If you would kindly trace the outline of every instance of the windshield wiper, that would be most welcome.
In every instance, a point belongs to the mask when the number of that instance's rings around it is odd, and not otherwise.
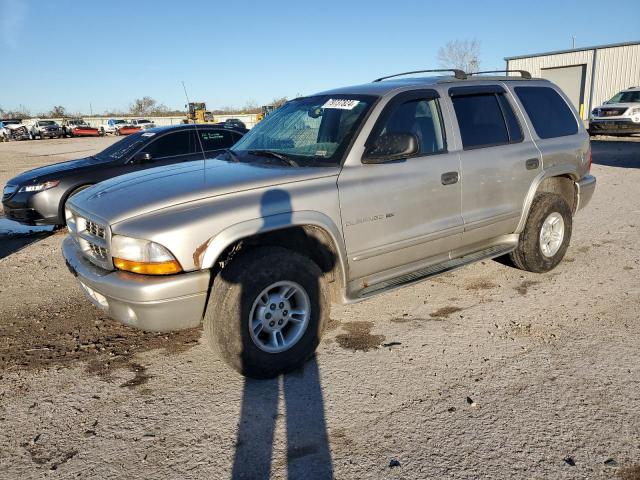
[[[278,159],[282,161],[288,165],[294,167],[301,167],[296,161],[289,157],[281,153],[269,150],[248,150],[247,153],[258,156],[270,157]]]

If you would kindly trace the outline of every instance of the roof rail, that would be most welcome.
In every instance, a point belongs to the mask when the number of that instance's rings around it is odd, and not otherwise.
[[[419,73],[444,72],[453,72],[456,79],[463,80],[467,78],[467,74],[463,71],[459,69],[430,69],[426,70],[421,70],[406,72],[378,78],[372,81],[375,82],[379,82],[390,78],[412,74]]]
[[[531,75],[528,71],[524,70],[495,70],[491,71],[486,71],[474,72],[467,74],[470,75],[475,75],[493,73],[519,73],[523,79],[531,79],[532,77]]]

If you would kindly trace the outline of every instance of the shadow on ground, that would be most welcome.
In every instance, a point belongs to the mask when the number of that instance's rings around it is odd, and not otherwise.
[[[620,140],[591,140],[592,152],[592,160],[594,164],[624,168],[640,168],[640,141]]]
[[[0,259],[8,256],[31,244],[43,239],[55,233],[52,226],[47,226],[43,227],[22,225],[16,222],[0,216]]]

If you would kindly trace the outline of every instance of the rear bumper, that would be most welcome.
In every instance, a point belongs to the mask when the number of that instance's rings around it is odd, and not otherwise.
[[[88,299],[97,307],[107,312],[110,317],[129,326],[150,331],[166,331],[186,329],[198,326],[201,322],[204,313],[209,283],[209,271],[200,271],[168,276],[149,276],[117,271],[106,271],[95,266],[84,257],[70,236],[63,241],[62,252],[69,269],[77,278]]]
[[[581,181],[576,182],[577,194],[577,202],[576,211],[577,211],[585,207],[590,201],[595,191],[596,183],[596,178],[591,175],[587,175],[580,180]]]

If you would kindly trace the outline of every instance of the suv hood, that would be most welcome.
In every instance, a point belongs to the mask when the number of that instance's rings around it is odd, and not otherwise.
[[[602,109],[611,108],[626,109],[636,107],[640,107],[640,103],[636,102],[631,102],[629,103],[613,103],[603,104],[596,107],[597,109],[604,108]]]
[[[111,225],[132,217],[189,202],[247,190],[305,180],[338,175],[340,167],[302,167],[298,168],[262,163],[239,163],[211,159],[204,161],[200,160],[154,168],[117,177],[98,184],[73,196],[69,204]]]

